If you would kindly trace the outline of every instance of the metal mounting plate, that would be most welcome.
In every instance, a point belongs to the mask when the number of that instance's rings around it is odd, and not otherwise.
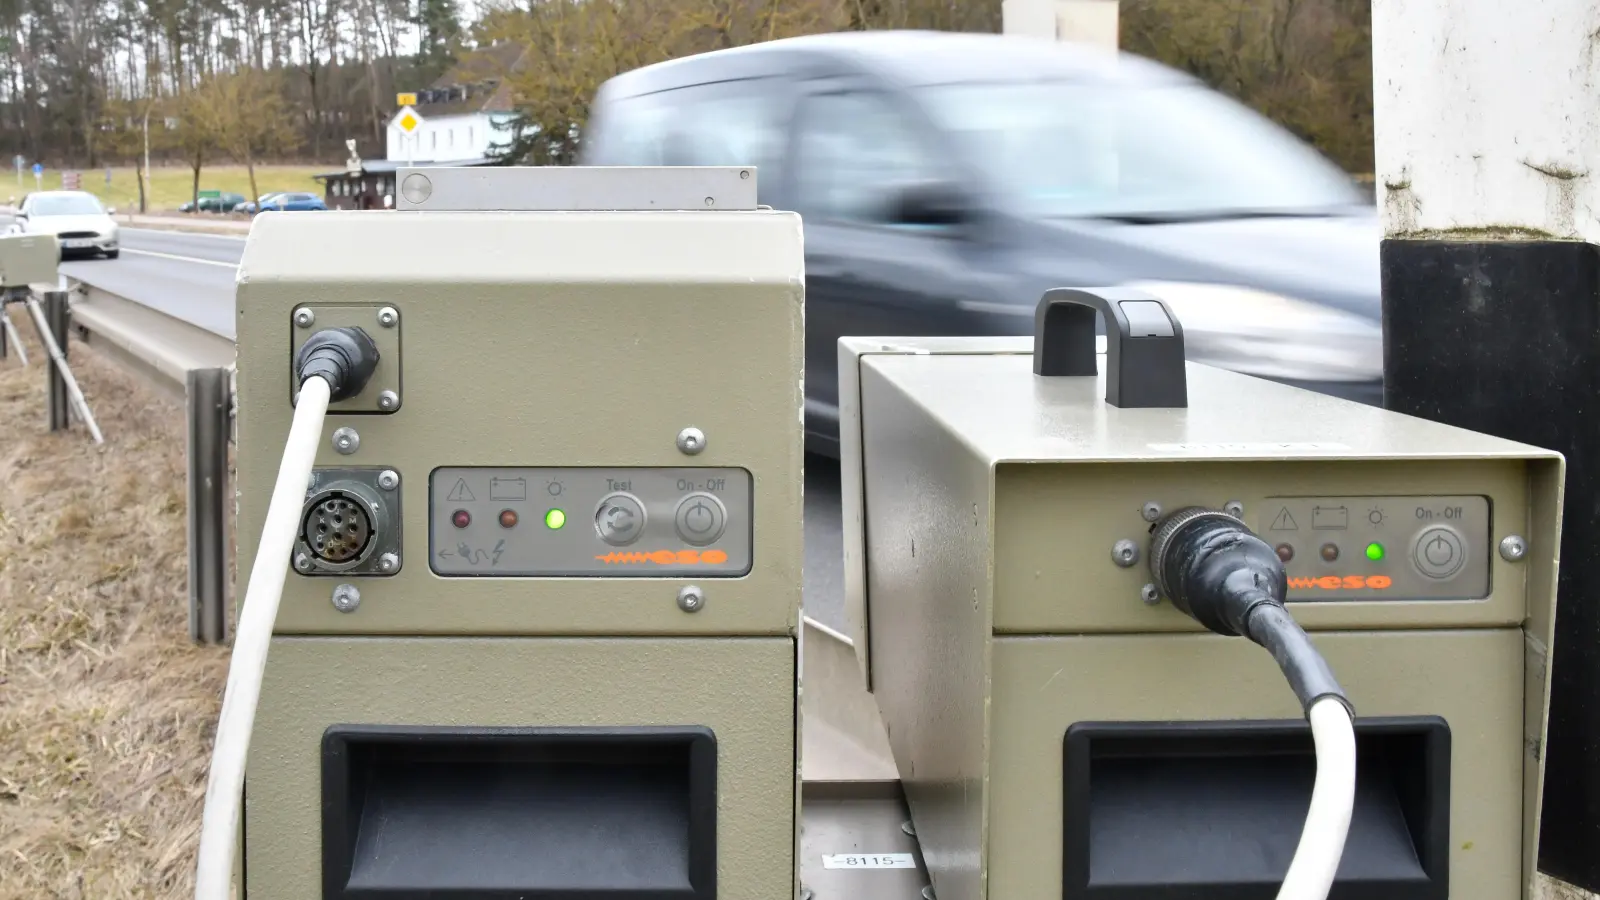
[[[366,387],[355,397],[329,404],[329,413],[369,413],[386,414],[396,412],[404,403],[401,354],[401,333],[404,323],[397,307],[381,302],[357,305],[330,305],[310,303],[297,305],[292,311],[288,322],[291,338],[287,363],[290,368],[290,403],[298,390],[293,374],[295,357],[302,345],[320,329],[338,327],[359,327],[369,335],[378,348],[379,360],[376,370]],[[396,318],[392,326],[383,326],[379,320],[380,310],[394,310]],[[385,409],[380,406],[380,398],[386,392],[392,392],[395,398],[392,408]],[[312,315],[310,324],[303,326],[296,321],[304,309]]]
[[[319,468],[313,470],[302,509],[293,562],[294,571],[306,576],[392,576],[399,573],[404,566],[401,490],[386,490],[379,486],[379,476],[387,467]],[[362,506],[368,518],[370,535],[361,551],[349,561],[336,563],[320,558],[306,538],[306,521],[314,505],[338,494]],[[382,568],[384,557],[393,554],[392,568]]]

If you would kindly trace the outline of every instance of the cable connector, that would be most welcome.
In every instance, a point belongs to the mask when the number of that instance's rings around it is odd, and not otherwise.
[[[296,390],[312,377],[321,377],[330,385],[330,403],[347,400],[360,394],[372,377],[380,358],[377,345],[365,331],[358,327],[335,327],[321,330],[312,335],[300,348],[295,361]]]
[[[1332,672],[1305,633],[1284,606],[1288,588],[1285,567],[1273,548],[1250,531],[1242,521],[1221,511],[1192,507],[1176,511],[1155,530],[1149,564],[1157,587],[1174,605],[1210,630],[1225,636],[1244,636],[1270,651],[1306,712],[1320,699],[1334,696],[1353,714],[1353,709]]]

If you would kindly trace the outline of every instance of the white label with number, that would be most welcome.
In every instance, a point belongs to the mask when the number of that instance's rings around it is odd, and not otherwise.
[[[913,854],[903,853],[887,853],[885,854],[845,854],[823,855],[823,861],[825,869],[887,869],[916,868]]]

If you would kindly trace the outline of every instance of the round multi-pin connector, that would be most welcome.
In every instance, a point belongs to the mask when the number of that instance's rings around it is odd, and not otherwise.
[[[372,521],[364,505],[358,499],[339,493],[332,493],[308,508],[303,521],[302,531],[304,540],[318,560],[333,563],[345,563],[358,558],[372,538]]]

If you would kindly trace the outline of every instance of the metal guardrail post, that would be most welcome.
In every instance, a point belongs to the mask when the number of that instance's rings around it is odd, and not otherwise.
[[[47,367],[49,430],[54,431],[69,429],[70,424],[70,404],[68,391],[63,373],[70,343],[68,334],[70,326],[67,295],[63,292],[54,291],[43,293],[44,320],[60,351],[60,360],[52,357]]]
[[[225,506],[228,482],[228,457],[231,427],[231,373],[226,368],[202,368],[187,371],[188,546],[189,558],[190,633],[194,642],[210,644],[223,643],[227,633],[227,570]]]
[[[0,291],[0,359],[5,359],[10,349],[14,349],[22,366],[28,366],[27,355],[20,337],[12,321],[6,308],[7,304],[18,302],[18,295]]]
[[[48,292],[44,296],[50,307],[48,312],[37,299],[31,298],[26,302],[42,341],[50,358],[50,364],[47,368],[49,391],[50,431],[65,430],[74,411],[88,428],[96,444],[104,444],[104,438],[67,363],[66,348],[69,344],[70,310],[66,291]]]

